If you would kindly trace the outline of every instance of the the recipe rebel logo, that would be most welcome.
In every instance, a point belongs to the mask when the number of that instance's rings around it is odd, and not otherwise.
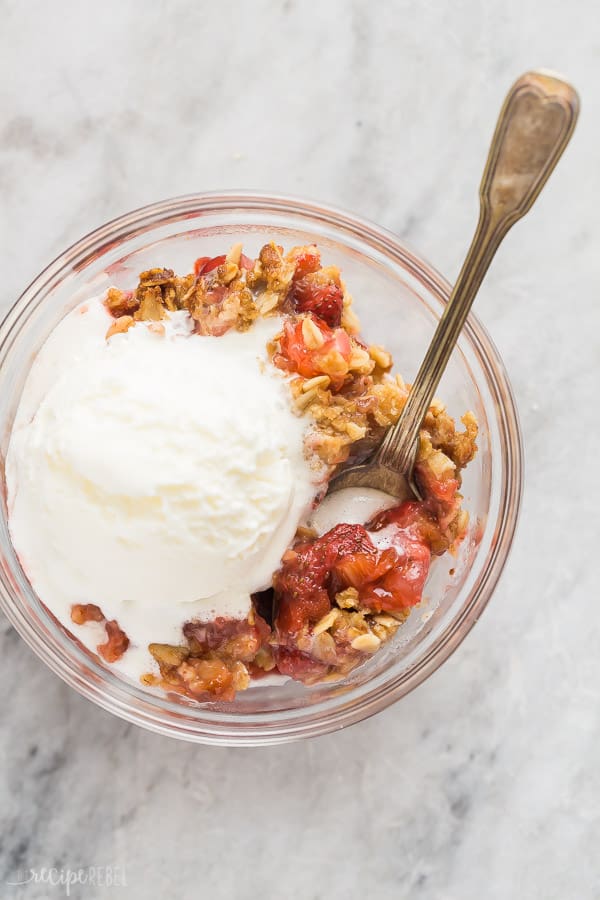
[[[63,889],[68,898],[71,894],[71,890],[79,885],[90,887],[117,888],[127,887],[127,881],[125,868],[121,866],[89,866],[76,869],[49,867],[22,869],[18,870],[14,878],[7,880],[6,884],[10,886],[23,886],[29,884],[44,884],[54,888]]]

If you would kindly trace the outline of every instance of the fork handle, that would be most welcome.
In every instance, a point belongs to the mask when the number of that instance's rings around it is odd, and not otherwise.
[[[464,263],[413,385],[399,420],[387,433],[375,456],[375,461],[384,466],[410,475],[416,452],[418,435],[435,392],[485,274],[503,238],[514,223],[528,212],[539,194],[570,139],[577,119],[579,104],[577,93],[572,86],[555,76],[543,71],[525,73],[516,81],[507,95],[500,113],[480,186],[480,215],[476,231]]]

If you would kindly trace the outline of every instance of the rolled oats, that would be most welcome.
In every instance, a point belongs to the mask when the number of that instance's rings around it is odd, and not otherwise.
[[[230,264],[235,266],[236,270],[239,265],[243,246],[242,242],[232,245],[226,256],[226,264]]]
[[[352,640],[351,643],[352,648],[361,652],[368,653],[374,653],[379,648],[381,641],[375,634],[371,633],[362,634]]]
[[[318,635],[330,629],[335,622],[339,615],[339,610],[332,608],[330,612],[323,617],[313,628],[313,634]]]
[[[344,590],[336,594],[335,597],[336,602],[341,609],[354,609],[358,606],[359,593],[354,587],[349,587]]]
[[[332,381],[328,375],[319,375],[302,382],[301,389],[304,393],[315,388],[327,389]]]
[[[108,340],[112,335],[126,332],[134,323],[134,318],[129,315],[122,315],[113,322],[109,327],[106,333],[106,339]]]
[[[302,320],[302,333],[305,345],[310,349],[317,349],[324,345],[324,338],[321,331],[314,322],[311,317],[307,316]]]
[[[391,354],[378,345],[371,345],[368,349],[368,353],[370,357],[378,367],[385,371],[391,368],[392,364],[392,359]]]
[[[314,388],[304,393],[300,393],[295,400],[295,405],[298,410],[304,410],[316,397],[318,392],[318,388]]]
[[[348,368],[352,371],[361,374],[369,374],[373,371],[375,364],[368,351],[356,344],[354,344],[351,355]]]

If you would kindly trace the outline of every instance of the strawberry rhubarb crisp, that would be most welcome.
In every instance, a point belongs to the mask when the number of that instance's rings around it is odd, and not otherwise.
[[[284,248],[269,242],[252,258],[237,244],[225,255],[197,259],[189,275],[158,267],[141,273],[134,290],[114,288],[72,311],[49,337],[34,364],[13,429],[7,462],[11,538],[30,582],[48,608],[76,638],[118,670],[149,685],[200,700],[229,700],[267,672],[309,683],[343,678],[390,640],[422,597],[432,558],[455,550],[466,534],[469,514],[461,507],[461,472],[476,453],[477,423],[467,411],[459,431],[439,400],[433,403],[422,425],[415,475],[423,500],[373,505],[363,519],[319,515],[329,479],[345,462],[365,459],[402,412],[409,390],[384,347],[367,344],[338,268],[324,265],[316,245]]]

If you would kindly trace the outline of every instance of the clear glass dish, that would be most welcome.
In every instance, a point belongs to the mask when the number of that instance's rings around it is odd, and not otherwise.
[[[321,246],[325,262],[340,265],[369,341],[384,344],[393,354],[397,368],[409,382],[413,377],[449,294],[449,283],[387,231],[347,213],[316,204],[285,197],[228,193],[193,195],[154,204],[118,218],[83,238],[49,265],[26,290],[0,325],[0,428],[3,489],[0,522],[0,606],[25,641],[50,668],[84,696],[113,713],[139,725],[176,738],[221,745],[258,745],[278,743],[326,733],[366,718],[404,696],[437,669],[458,646],[483,611],[503,569],[515,530],[521,496],[522,454],[520,430],[510,386],[497,350],[477,319],[471,315],[437,393],[455,417],[472,408],[480,423],[479,453],[465,472],[463,491],[471,519],[470,529],[457,558],[441,557],[433,565],[422,606],[414,610],[393,641],[342,683],[305,687],[291,680],[275,684],[260,682],[232,703],[197,704],[184,698],[173,700],[120,677],[82,646],[57,623],[31,589],[12,548],[7,529],[4,460],[14,415],[31,362],[47,335],[72,307],[114,285],[128,289],[142,269],[163,265],[188,272],[196,256],[223,253],[232,242],[241,241],[250,256],[271,238],[285,246],[315,241]]]

